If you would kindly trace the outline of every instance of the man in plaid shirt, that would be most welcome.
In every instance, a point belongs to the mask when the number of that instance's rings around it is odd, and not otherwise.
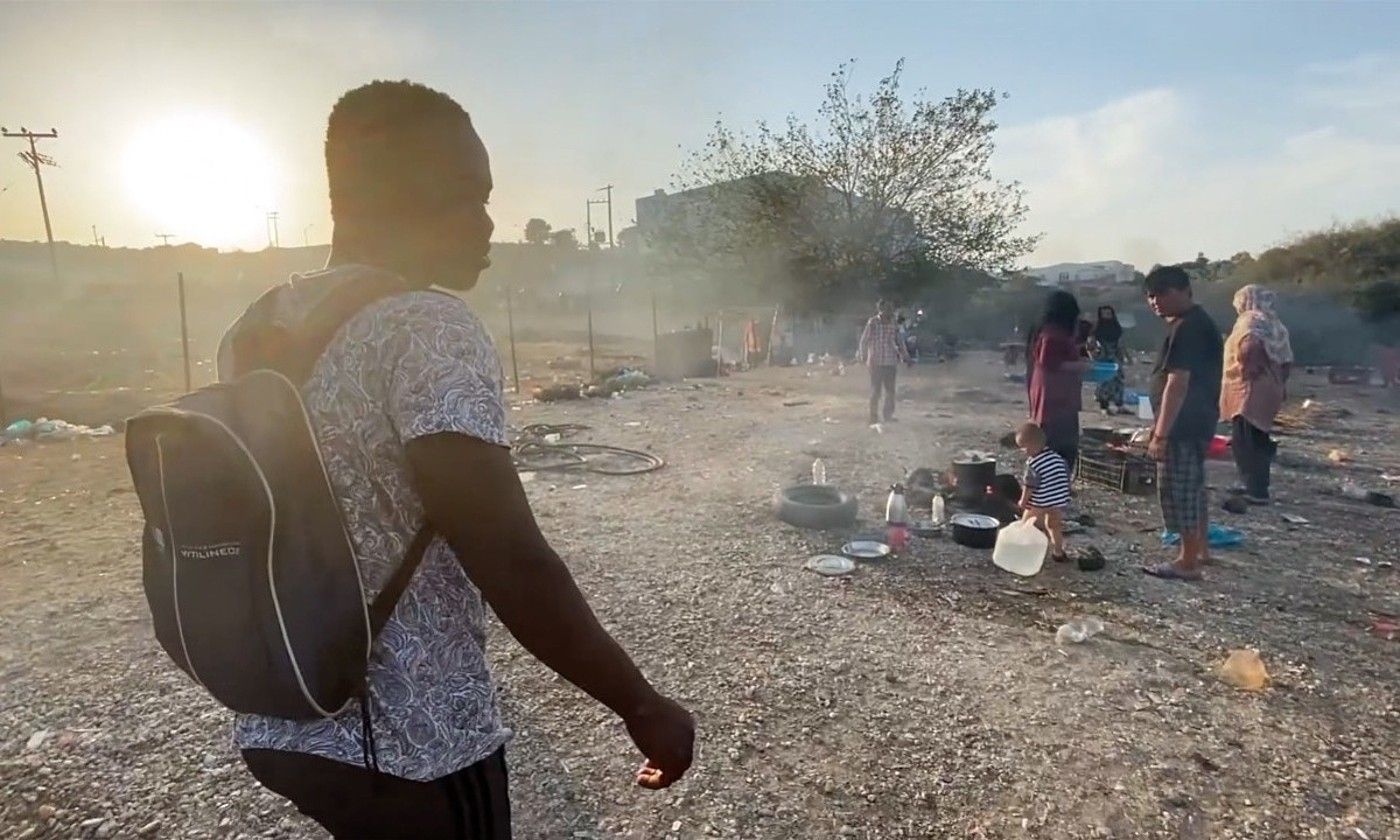
[[[861,336],[856,359],[868,366],[871,380],[870,421],[872,425],[881,421],[878,412],[882,391],[884,396],[883,419],[887,422],[894,422],[895,392],[898,364],[902,361],[909,361],[908,351],[900,339],[899,327],[895,320],[893,303],[882,299],[877,304],[877,314],[869,319]]]

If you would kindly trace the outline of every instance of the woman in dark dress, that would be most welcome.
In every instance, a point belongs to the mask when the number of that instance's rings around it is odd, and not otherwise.
[[[1068,291],[1056,290],[1047,297],[1044,311],[1037,325],[1030,333],[1027,343],[1029,415],[1045,432],[1048,448],[1060,454],[1072,470],[1076,465],[1079,446],[1082,377],[1090,363],[1082,357],[1077,337],[1080,309],[1076,298]]]
[[[1091,357],[1096,361],[1117,363],[1120,367],[1112,377],[1098,384],[1095,390],[1095,396],[1101,410],[1107,414],[1112,406],[1120,413],[1124,410],[1124,376],[1123,367],[1127,358],[1122,343],[1123,329],[1117,318],[1113,307],[1105,305],[1098,308],[1097,319],[1091,332],[1089,345]]]

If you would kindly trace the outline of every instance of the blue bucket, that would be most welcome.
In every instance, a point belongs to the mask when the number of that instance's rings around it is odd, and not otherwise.
[[[1094,362],[1087,374],[1087,378],[1089,382],[1096,384],[1108,381],[1114,377],[1119,371],[1120,367],[1118,363],[1107,361]]]

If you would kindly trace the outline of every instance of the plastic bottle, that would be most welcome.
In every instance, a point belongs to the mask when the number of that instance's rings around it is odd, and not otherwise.
[[[825,485],[827,480],[826,467],[824,461],[818,457],[813,463],[811,468],[812,482],[815,485]]]
[[[1105,626],[1100,620],[1094,617],[1086,617],[1079,619],[1074,619],[1062,625],[1057,629],[1056,640],[1059,645],[1082,643],[1103,631]]]
[[[930,520],[932,525],[944,525],[946,518],[946,504],[943,496],[939,494],[933,496],[931,503],[931,513]]]
[[[1003,528],[998,532],[992,559],[997,567],[1023,577],[1033,576],[1041,570],[1049,545],[1048,538],[1031,522],[1023,520],[1011,524]]]
[[[893,551],[897,554],[908,545],[909,539],[907,524],[907,505],[904,495],[903,485],[897,484],[892,486],[886,507],[887,541]]]

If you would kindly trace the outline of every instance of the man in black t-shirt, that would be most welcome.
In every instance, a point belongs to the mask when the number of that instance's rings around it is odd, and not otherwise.
[[[1158,486],[1165,527],[1180,534],[1180,551],[1175,562],[1145,566],[1146,573],[1167,579],[1198,580],[1207,557],[1208,520],[1205,463],[1207,448],[1217,429],[1224,345],[1220,331],[1206,312],[1193,301],[1189,278],[1180,267],[1170,266],[1155,268],[1146,278],[1147,296],[1153,311],[1168,322],[1168,331],[1152,376],[1151,395],[1156,420],[1148,452],[1158,463]]]

